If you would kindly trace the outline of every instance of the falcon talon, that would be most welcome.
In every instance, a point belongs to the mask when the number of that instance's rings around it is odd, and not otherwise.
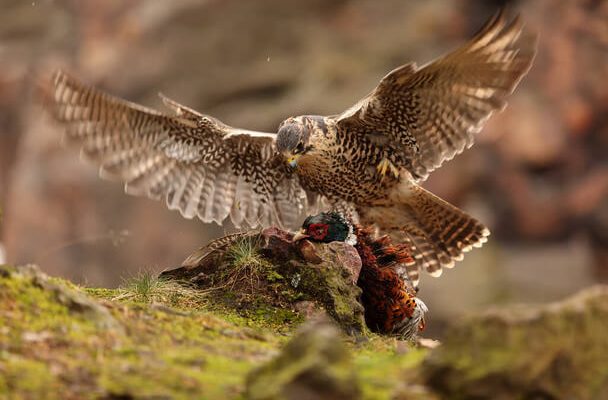
[[[389,159],[385,158],[383,158],[377,166],[376,168],[378,172],[381,176],[383,181],[386,175],[388,169],[389,171],[390,169],[391,175],[396,179],[400,178],[399,177],[399,170]]]
[[[382,179],[383,180],[385,176],[387,167],[388,167],[386,164],[387,160],[385,159],[384,159],[377,165],[376,169],[377,171],[380,175]]]

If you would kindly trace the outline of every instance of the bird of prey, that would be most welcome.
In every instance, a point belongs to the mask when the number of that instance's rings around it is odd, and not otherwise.
[[[310,115],[291,117],[281,123],[276,134],[256,132],[231,127],[216,119],[163,97],[164,102],[172,112],[163,113],[109,95],[79,81],[60,71],[56,73],[48,99],[52,114],[65,128],[68,141],[80,145],[82,153],[100,165],[102,176],[123,180],[128,193],[146,195],[154,199],[165,198],[169,208],[178,210],[187,218],[198,217],[203,221],[221,223],[229,217],[236,227],[265,225],[298,226],[298,218],[325,208],[340,210],[364,225],[373,225],[396,240],[409,244],[413,257],[405,270],[417,282],[421,268],[438,277],[444,267],[451,267],[467,251],[485,242],[490,230],[473,218],[419,186],[429,173],[473,144],[475,135],[492,113],[505,107],[506,99],[529,69],[535,53],[535,37],[524,33],[520,17],[508,21],[501,10],[471,40],[457,49],[421,67],[413,63],[405,64],[388,73],[370,93],[344,113],[328,116]]]
[[[397,269],[399,265],[412,261],[408,246],[404,244],[393,244],[388,236],[374,237],[373,228],[354,225],[341,213],[333,211],[322,213],[306,218],[300,231],[294,235],[293,241],[297,242],[304,239],[324,243],[339,241],[350,243],[355,247],[361,259],[361,268],[357,282],[361,290],[361,302],[363,306],[366,324],[373,332],[396,336],[402,339],[413,339],[417,333],[425,328],[425,314],[429,311],[423,301],[416,297],[417,290],[409,279],[400,275]]]

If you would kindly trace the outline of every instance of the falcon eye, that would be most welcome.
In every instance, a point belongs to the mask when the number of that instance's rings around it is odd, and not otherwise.
[[[295,154],[299,154],[304,152],[304,144],[301,142],[299,142],[295,148],[293,152]]]

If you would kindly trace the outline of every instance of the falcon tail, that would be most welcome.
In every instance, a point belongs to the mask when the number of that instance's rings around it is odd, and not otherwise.
[[[413,260],[405,263],[406,272],[415,285],[419,279],[419,271],[423,269],[433,276],[440,276],[444,267],[449,268],[453,267],[455,262],[463,259],[465,252],[469,251],[474,247],[480,247],[486,242],[490,232],[484,225],[463,211],[443,200],[412,182],[407,182],[394,193],[392,204],[372,207],[360,212],[363,218],[374,221],[382,231],[388,231],[396,242],[406,242],[410,246],[410,250]]]

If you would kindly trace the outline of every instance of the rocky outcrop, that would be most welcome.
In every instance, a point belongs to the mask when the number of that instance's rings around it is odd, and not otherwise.
[[[389,399],[401,386],[402,375],[420,362],[420,352],[394,353],[392,340],[380,338],[355,345],[328,322],[307,324],[290,340],[292,329],[271,319],[241,318],[206,304],[204,293],[148,277],[122,289],[106,289],[82,288],[60,279],[48,277],[35,268],[0,266],[0,398],[15,399],[187,399],[198,398],[221,399],[244,398],[246,389],[251,398],[269,398],[278,393],[301,399],[300,395],[309,394],[315,398],[368,398]]]
[[[605,367],[608,351],[605,333],[608,328],[608,286],[591,288],[565,301],[546,306],[498,309],[469,317],[450,330],[444,343],[434,349],[411,347],[407,343],[377,336],[364,341],[355,341],[344,335],[327,320],[314,319],[295,331],[272,320],[249,319],[222,312],[206,303],[204,292],[156,281],[116,290],[78,287],[66,281],[46,276],[33,267],[0,267],[0,398],[46,399],[117,398],[140,399],[239,398],[262,399],[379,399],[426,400],[442,398],[459,399],[603,399],[608,391],[608,371]],[[136,295],[152,285],[158,293],[153,296]]]
[[[124,333],[122,327],[105,307],[69,285],[59,284],[58,281],[41,272],[37,266],[33,265],[28,265],[16,268],[5,266],[0,266],[0,277],[17,282],[22,281],[24,286],[29,285],[34,288],[38,288],[48,294],[51,300],[59,305],[64,306],[67,312],[81,316],[94,323],[97,328],[103,330],[107,330],[120,333]]]
[[[586,290],[564,301],[545,306],[526,306],[498,309],[470,317],[448,331],[442,345],[430,354],[425,363],[425,373],[428,384],[448,398],[485,399],[604,399],[608,394],[608,342],[606,334],[608,330],[608,286],[597,286]]]
[[[305,399],[315,399],[356,400],[362,397],[361,388],[354,369],[352,355],[342,340],[338,330],[328,321],[320,320],[304,326],[285,347],[280,354],[270,362],[251,372],[247,378],[246,389],[247,398],[253,400],[288,399],[292,400]]]
[[[343,242],[334,242],[326,244],[303,241],[295,245],[292,241],[292,233],[271,226],[259,232],[246,232],[239,236],[228,237],[231,241],[211,251],[202,263],[192,266],[178,268],[162,272],[160,277],[184,280],[202,290],[216,290],[221,287],[223,296],[217,300],[228,297],[232,308],[250,310],[250,305],[259,306],[259,301],[266,302],[266,306],[271,307],[287,308],[301,314],[305,317],[321,312],[325,312],[334,319],[345,332],[357,334],[366,331],[363,315],[363,308],[359,301],[361,290],[356,284],[361,268],[361,260],[355,248]],[[249,278],[232,279],[237,269],[249,268]],[[256,302],[251,302],[251,295],[255,295]],[[247,301],[232,301],[236,299],[247,299]]]

